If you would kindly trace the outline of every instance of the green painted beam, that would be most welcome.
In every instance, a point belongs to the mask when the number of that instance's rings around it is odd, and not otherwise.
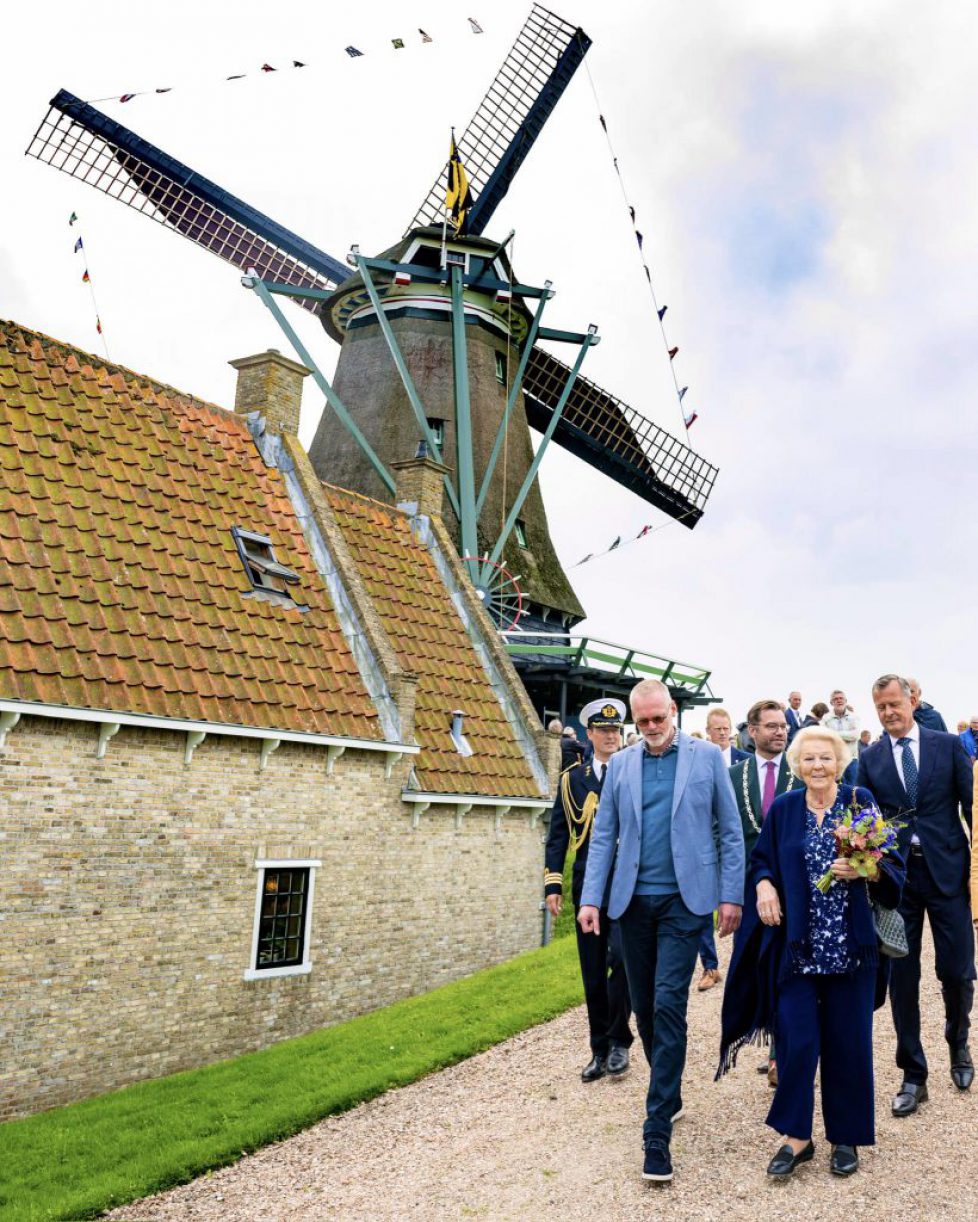
[[[385,314],[382,303],[365,261],[361,256],[357,262],[383,334],[420,429],[434,458],[439,462],[443,461],[440,449],[427,419],[425,411],[390,323]],[[460,517],[459,500],[452,482],[447,473],[444,477],[444,484],[449,500],[456,515]]]
[[[249,275],[242,278],[242,283],[253,290],[271,312],[291,344],[299,359],[310,371],[311,375],[338,417],[360,447],[389,492],[396,493],[396,483],[356,424],[351,415],[317,365],[261,279],[256,276]]]
[[[476,515],[481,513],[502,447],[512,412],[521,390],[527,364],[537,337],[544,308],[549,297],[543,296],[540,301],[529,330],[522,352],[516,375],[513,383],[485,472],[476,504]]]
[[[552,414],[523,483],[514,501],[489,559],[489,564],[483,565],[483,580],[492,563],[498,562],[513,527],[534,482],[541,463],[562,415],[588,349],[599,341],[594,331],[586,334],[575,362],[567,378],[564,388]]]
[[[460,508],[461,546],[463,556],[472,557],[466,564],[473,582],[478,581],[478,549],[477,516],[475,508],[474,468],[466,336],[465,329],[463,283],[462,269],[454,265],[451,269],[452,330],[456,431],[457,471]]]

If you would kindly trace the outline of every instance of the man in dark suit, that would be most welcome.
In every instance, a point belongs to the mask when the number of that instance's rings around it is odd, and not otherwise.
[[[907,877],[900,908],[906,925],[910,955],[893,961],[890,985],[891,1005],[897,1037],[896,1059],[904,1080],[891,1105],[894,1116],[912,1115],[927,1097],[928,1068],[920,1037],[919,987],[921,939],[925,913],[929,920],[935,948],[937,977],[941,980],[946,1019],[945,1037],[949,1046],[952,1082],[960,1090],[968,1090],[975,1074],[967,1041],[975,981],[974,939],[968,890],[970,854],[964,823],[970,830],[972,819],[972,766],[957,736],[921,728],[915,721],[909,681],[889,673],[875,682],[872,695],[885,734],[863,752],[859,762],[858,784],[871,790],[886,816],[906,824],[899,832],[900,848],[907,862]]]
[[[706,727],[706,738],[720,748],[725,766],[729,768],[749,758],[750,753],[739,749],[734,743],[732,723],[729,713],[723,708],[718,707],[710,710],[707,716]],[[705,922],[699,945],[699,956],[702,966],[702,974],[697,986],[697,992],[706,992],[722,980],[714,934],[714,917],[711,913]]]
[[[795,780],[787,763],[785,751],[789,735],[787,713],[777,700],[758,700],[749,710],[747,718],[748,729],[756,751],[730,769],[730,774],[742,823],[745,843],[745,858],[748,873],[751,852],[759,836],[762,824],[774,799],[792,788]],[[767,1055],[757,1072],[766,1073],[771,1086],[776,1088],[777,1080],[773,1041]],[[753,897],[745,887],[745,903],[750,903]]]
[[[582,762],[573,762],[562,772],[551,817],[545,852],[545,901],[553,918],[558,917],[562,906],[562,877],[568,848],[575,849],[572,883],[572,900],[577,913],[588,857],[592,824],[603,785],[606,763],[621,746],[621,731],[626,709],[621,700],[604,698],[590,702],[580,713],[581,724],[585,726],[591,750]],[[581,1074],[583,1082],[592,1082],[606,1075],[619,1076],[628,1070],[633,1036],[629,1026],[631,1008],[620,944],[618,924],[607,919],[606,907],[601,909],[601,936],[587,936],[575,925],[588,1018],[592,1058]]]
[[[805,724],[806,716],[802,709],[802,697],[800,692],[793,691],[789,693],[788,704],[785,710],[785,715],[787,727],[787,744],[789,745],[798,731]]]

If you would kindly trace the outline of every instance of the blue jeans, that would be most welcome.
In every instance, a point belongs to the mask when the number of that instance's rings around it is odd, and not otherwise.
[[[681,1105],[681,1083],[686,1053],[688,995],[705,918],[688,910],[678,893],[666,895],[635,895],[619,921],[630,995],[640,1037],[651,1071],[642,1139],[654,1139],[670,1141],[673,1116]]]

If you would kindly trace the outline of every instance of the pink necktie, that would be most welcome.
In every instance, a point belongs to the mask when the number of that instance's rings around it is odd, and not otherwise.
[[[765,761],[766,773],[762,797],[762,818],[766,817],[775,796],[776,783],[774,761]]]

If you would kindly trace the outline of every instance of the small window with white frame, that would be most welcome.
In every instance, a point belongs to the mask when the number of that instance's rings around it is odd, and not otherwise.
[[[258,874],[258,889],[256,901],[250,966],[245,970],[244,980],[252,981],[281,976],[311,973],[310,941],[315,872],[321,865],[320,859],[258,859],[255,864]]]

